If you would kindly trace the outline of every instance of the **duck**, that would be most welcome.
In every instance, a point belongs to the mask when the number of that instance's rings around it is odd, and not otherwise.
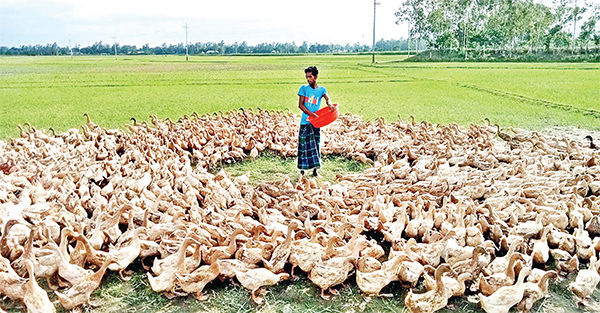
[[[154,276],[149,272],[146,273],[152,290],[156,292],[169,291],[173,290],[175,286],[176,274],[182,271],[188,246],[193,243],[196,244],[202,244],[191,237],[186,237],[183,241],[177,253],[173,254],[166,258],[161,260],[161,262],[155,261],[152,267],[152,271],[159,276]]]
[[[467,246],[475,247],[481,245],[485,239],[483,235],[482,227],[479,223],[475,225],[475,218],[473,215],[469,215],[467,224],[465,228],[466,230],[466,236],[465,241]]]
[[[370,296],[379,296],[381,290],[393,281],[398,280],[398,276],[396,270],[400,265],[400,263],[409,259],[407,255],[398,255],[395,259],[389,260],[382,265],[381,269],[368,272],[357,270],[356,275],[356,281],[357,285],[362,292]]]
[[[445,262],[451,265],[463,260],[471,259],[474,247],[461,245],[454,237],[450,237],[447,235],[446,245],[442,251],[442,256]]]
[[[78,234],[78,235],[74,237],[76,241],[83,243],[86,251],[86,257],[85,261],[90,264],[97,266],[101,266],[106,260],[109,256],[109,253],[101,250],[94,249],[86,237],[82,234]]]
[[[443,274],[451,271],[450,265],[446,263],[442,263],[435,271],[436,288],[421,294],[414,294],[411,288],[404,300],[404,302],[408,310],[413,313],[429,313],[437,311],[443,308],[447,305],[450,295],[446,291],[442,278]]]
[[[189,248],[192,244],[197,245],[201,245],[207,242],[200,237],[197,237],[190,233],[189,233],[181,241],[177,241],[173,244],[178,246],[174,248],[161,252],[165,256],[162,258],[155,258],[154,262],[150,268],[153,274],[160,275],[163,269],[163,267],[168,268],[172,267],[173,265],[177,263],[181,253],[185,254],[183,258],[185,260],[188,254]],[[166,240],[162,240],[161,245],[164,245]]]
[[[218,278],[223,281],[230,279],[233,284],[233,279],[235,276],[234,268],[240,271],[246,271],[250,269],[255,269],[259,267],[257,264],[249,264],[241,261],[237,259],[218,259],[217,261],[219,264],[219,274]]]
[[[102,216],[106,213],[102,212],[98,212],[100,213],[96,216],[95,222],[95,226],[93,230],[92,229],[92,234],[88,240],[94,249],[101,249],[105,242],[107,238],[107,236],[103,231],[101,223]]]
[[[457,273],[450,270],[451,275],[446,277],[446,275],[442,276],[442,280],[447,293],[452,296],[457,297],[464,295],[465,289],[466,289],[465,282],[473,279],[473,275],[470,273]],[[428,265],[424,267],[427,269],[424,273],[424,283],[428,291],[436,288],[436,283],[435,279],[431,277],[429,273],[434,273],[435,269]],[[453,275],[458,275],[457,279],[450,277]]]
[[[9,257],[12,253],[10,247],[8,243],[8,238],[9,238],[8,234],[13,226],[19,224],[19,221],[15,219],[10,219],[4,224],[4,228],[2,234],[0,238],[0,255],[5,258],[9,258]]]
[[[67,248],[69,244],[69,240],[68,238],[69,236],[73,237],[77,237],[78,233],[71,227],[65,227],[61,229],[60,234],[60,238],[59,247],[61,251],[63,256],[67,257],[67,261],[68,259],[71,263],[71,256]],[[51,238],[51,235],[48,230],[46,233],[46,238]],[[102,264],[102,262],[99,263]]]
[[[202,256],[204,262],[210,264],[211,260],[222,259],[226,259],[231,257],[236,252],[237,248],[236,241],[238,236],[241,235],[248,234],[244,229],[238,228],[231,235],[229,239],[229,244],[225,246],[218,246],[209,248]],[[219,255],[216,259],[212,255]]]
[[[318,241],[319,236],[321,231],[325,232],[325,228],[319,226],[315,228],[311,239],[303,239],[295,241],[292,246],[289,258],[289,262],[292,266],[290,274],[295,279],[294,270],[297,266],[306,273],[310,272],[314,266],[314,264],[322,259],[325,253],[325,247],[321,245]]]
[[[28,313],[55,313],[56,309],[53,303],[49,299],[47,292],[39,286],[35,278],[34,267],[32,260],[26,260],[25,263],[28,273],[29,277],[26,282],[23,286],[22,291],[22,300],[26,308]]]
[[[589,140],[590,144],[589,145],[590,149],[592,149],[597,150],[598,148],[593,141],[593,137],[591,135],[587,135],[583,138]]]
[[[578,227],[574,230],[573,237],[575,239],[575,243],[576,253],[578,257],[584,260],[589,260],[595,253],[595,249],[592,244],[593,242],[588,233],[584,228],[583,223],[584,225],[583,219],[579,219],[578,223]]]
[[[488,313],[507,313],[511,308],[522,300],[524,293],[524,278],[531,273],[529,268],[523,268],[519,274],[516,284],[509,286],[504,286],[495,291],[492,295],[486,296],[480,293],[479,296],[481,307]]]
[[[21,277],[14,272],[8,263],[8,260],[0,256],[0,258],[6,260],[9,270],[4,271],[3,268],[0,268],[0,295],[6,296],[13,300],[17,300],[22,299],[23,295],[23,290],[24,286],[27,282],[27,279]]]
[[[551,229],[548,235],[547,239],[549,246],[556,247],[561,250],[562,250],[566,253],[571,254],[575,254],[575,245],[576,247],[574,236],[566,231],[557,229]]]
[[[361,244],[357,244],[352,255],[344,257],[336,257],[328,259],[324,261],[322,260],[316,263],[312,269],[308,274],[308,278],[321,289],[321,297],[326,300],[330,300],[330,295],[326,295],[326,291],[329,291],[334,294],[338,291],[332,291],[331,287],[335,286],[344,282],[348,277],[350,273],[355,267],[359,251],[366,245]],[[362,243],[367,244],[364,240]]]
[[[328,290],[335,295],[336,291],[329,290],[332,287],[338,285],[344,282],[354,267],[354,262],[356,262],[356,257],[352,256],[348,256],[346,257],[335,257],[323,262],[317,262],[313,268],[308,274],[308,278],[321,289],[321,298],[328,300],[332,297],[324,293]]]
[[[366,257],[360,257],[357,262],[356,267],[357,271],[360,271],[365,273],[369,273],[374,271],[379,270],[382,268],[382,264],[379,260],[369,256],[364,256]]]
[[[110,255],[97,271],[85,277],[80,281],[72,286],[64,292],[54,291],[61,304],[65,309],[70,310],[75,308],[83,304],[90,304],[90,294],[98,288],[107,269],[114,260]]]
[[[254,239],[251,239],[244,244],[244,245],[237,249],[234,255],[236,259],[248,264],[256,264],[262,261],[265,255],[264,251],[261,247],[257,246],[253,246]]]
[[[520,247],[524,246],[524,242],[521,238],[517,240],[514,240],[510,243],[507,254],[504,256],[494,258],[491,262],[483,271],[487,276],[492,275],[496,273],[500,273],[505,272],[508,266],[511,256],[515,254],[516,250]]]
[[[509,263],[505,272],[501,273],[496,273],[487,277],[480,273],[479,289],[483,295],[489,296],[503,286],[513,285],[515,278],[515,263],[519,260],[523,260],[522,254],[518,253],[514,253],[510,258]]]
[[[451,266],[453,271],[459,274],[462,273],[470,273],[474,277],[478,277],[481,272],[485,266],[489,263],[489,259],[487,256],[487,252],[483,246],[476,246],[473,251],[473,257],[469,260],[465,260],[458,262]]]
[[[33,242],[35,237],[37,234],[37,228],[33,228],[30,233],[25,243],[24,250],[22,254],[18,258],[11,262],[11,266],[15,271],[18,275],[23,277],[26,276],[27,272],[24,261],[28,259],[33,261],[35,259]]]
[[[525,222],[519,223],[515,226],[509,231],[509,235],[514,235],[522,237],[520,238],[528,239],[532,237],[537,236],[543,228],[543,223],[542,225],[543,218],[543,214],[538,214],[535,221],[529,220]]]
[[[234,273],[235,271],[235,276],[242,286],[251,291],[251,295],[253,302],[259,305],[263,303],[264,299],[257,296],[255,292],[261,288],[261,287],[274,285],[284,280],[288,280],[291,276],[287,273],[282,273],[276,274],[269,270],[264,268],[249,269],[245,271],[240,271],[234,268],[233,269]]]
[[[263,225],[255,225],[251,231],[252,237],[239,247],[235,253],[235,258],[245,263],[252,264],[256,264],[263,261],[261,260],[271,258],[274,249],[278,244],[278,237],[284,234],[277,230],[270,235],[270,241],[267,236],[260,237],[263,232],[268,235],[268,231]]]
[[[571,290],[575,296],[579,299],[578,304],[580,304],[589,296],[595,291],[597,285],[600,280],[600,276],[598,273],[597,257],[595,255],[590,258],[588,269],[584,269],[579,271],[575,280],[575,281],[569,284],[569,290]]]
[[[273,251],[269,260],[262,259],[264,266],[269,270],[277,274],[283,271],[284,267],[287,263],[291,252],[292,232],[300,226],[296,221],[292,221],[288,226],[287,234],[284,242],[277,246],[274,251]]]
[[[403,261],[398,269],[398,275],[401,282],[409,284],[411,286],[415,286],[422,275],[424,271],[424,267],[421,263],[414,261],[409,255],[409,260]]]
[[[140,227],[135,229],[131,240],[129,244],[118,249],[113,248],[109,250],[109,254],[114,261],[108,267],[111,271],[118,272],[121,278],[126,281],[130,279],[130,277],[124,277],[123,274],[124,270],[139,256],[141,247],[141,243],[139,239],[140,234],[146,232],[146,227]]]
[[[589,234],[593,237],[595,237],[600,236],[600,217],[597,215],[593,215],[591,219],[587,222],[585,227]]]
[[[539,240],[535,240],[532,249],[531,255],[534,262],[540,264],[546,264],[549,258],[549,247],[547,241],[547,236],[550,230],[550,226],[547,226],[543,229],[541,237]]]
[[[208,299],[207,295],[203,294],[204,287],[209,283],[218,277],[220,272],[219,265],[220,264],[217,260],[218,255],[214,255],[210,265],[204,265],[199,267],[190,273],[181,275],[176,273],[176,285],[182,290],[187,293],[193,293],[199,301],[203,301]]]
[[[53,290],[59,287],[52,281],[58,271],[58,264],[56,261],[57,258],[55,252],[45,246],[42,247],[35,250],[34,267],[34,271],[38,277],[45,278],[49,288]]]
[[[522,299],[517,305],[520,311],[525,312],[529,312],[535,303],[539,300],[545,297],[548,293],[548,280],[551,278],[556,278],[558,274],[554,271],[546,271],[541,278],[537,283],[527,282],[524,285],[524,294]]]
[[[401,263],[400,267],[398,269],[398,275],[401,282],[407,283],[412,286],[416,285],[416,284],[422,275],[424,271],[424,267],[422,263],[418,262],[420,256],[413,252],[411,248],[416,242],[413,237],[407,241],[403,250],[399,252],[395,250],[390,250],[390,258],[394,258],[395,256],[400,254],[404,254],[408,255],[409,259]]]
[[[86,277],[93,273],[91,270],[83,268],[77,265],[68,262],[68,261],[63,255],[58,246],[54,242],[50,241],[47,246],[55,252],[57,256],[58,270],[58,274],[61,278],[66,280],[72,285],[76,284]]]

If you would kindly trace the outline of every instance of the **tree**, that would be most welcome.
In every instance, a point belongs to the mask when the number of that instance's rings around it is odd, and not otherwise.
[[[302,46],[299,47],[299,53],[307,53],[308,51],[308,44],[305,40],[302,45]]]
[[[595,30],[597,22],[600,18],[600,5],[596,7],[595,6],[594,10],[587,20],[581,25],[581,30],[579,35],[577,39],[585,48],[586,52],[589,52],[589,44],[596,35]]]

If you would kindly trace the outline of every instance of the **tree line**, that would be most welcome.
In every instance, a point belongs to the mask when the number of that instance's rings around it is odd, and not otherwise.
[[[213,54],[269,54],[273,53],[282,54],[324,53],[362,53],[371,51],[371,46],[357,43],[352,45],[326,44],[310,44],[306,41],[299,45],[293,43],[262,43],[255,45],[249,45],[245,42],[229,44],[222,41],[218,43],[209,42],[205,43],[201,42],[188,45],[188,53],[192,55]],[[70,55],[71,51],[75,55],[108,55],[115,54],[115,47],[118,55],[186,55],[186,48],[184,43],[172,44],[168,45],[164,42],[161,46],[151,47],[148,43],[142,46],[130,45],[109,44],[99,41],[89,46],[83,47],[77,45],[71,48],[67,46],[61,47],[57,43],[42,45],[23,45],[19,47],[8,47],[0,46],[0,55]],[[405,51],[409,49],[413,50],[417,48],[415,42],[409,42],[406,38],[386,40],[382,39],[375,44],[375,51]],[[424,42],[419,48],[424,49]]]
[[[508,51],[525,50],[528,54],[542,49],[549,51],[554,49],[563,50],[569,49],[584,52],[591,48],[600,46],[600,33],[597,23],[600,19],[600,5],[587,0],[553,0],[552,4],[546,5],[537,0],[406,0],[395,14],[398,18],[398,23],[408,23],[411,36],[424,40],[431,49],[496,49]]]

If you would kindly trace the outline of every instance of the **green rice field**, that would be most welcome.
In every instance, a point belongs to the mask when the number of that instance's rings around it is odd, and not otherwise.
[[[551,126],[573,126],[589,129],[600,129],[600,63],[422,63],[400,62],[406,56],[390,55],[377,56],[377,64],[372,64],[370,55],[307,55],[303,56],[192,56],[188,62],[181,56],[91,57],[0,57],[0,138],[7,139],[18,135],[17,124],[29,123],[40,129],[52,127],[58,131],[80,126],[84,122],[83,113],[89,113],[94,121],[108,128],[120,128],[132,118],[148,121],[151,114],[176,120],[185,114],[215,112],[248,107],[297,111],[297,92],[300,85],[305,83],[303,69],[311,64],[320,67],[319,83],[327,88],[333,101],[340,104],[341,112],[350,112],[371,120],[381,116],[389,121],[414,115],[415,119],[444,124],[454,122],[466,126],[471,123],[480,123],[486,117],[504,127],[515,126],[535,130]]]

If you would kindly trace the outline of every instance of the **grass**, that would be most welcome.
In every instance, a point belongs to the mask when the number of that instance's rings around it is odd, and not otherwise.
[[[266,292],[264,305],[258,306],[252,302],[249,291],[240,286],[217,280],[207,285],[204,292],[209,296],[208,300],[202,302],[197,300],[193,296],[181,297],[170,300],[158,293],[153,292],[150,288],[144,273],[138,269],[129,282],[122,282],[117,274],[111,273],[105,279],[101,288],[92,295],[92,301],[99,301],[103,304],[96,308],[89,306],[82,306],[82,312],[98,313],[113,312],[213,312],[233,313],[240,312],[384,312],[404,312],[402,303],[405,293],[401,288],[395,288],[395,297],[370,299],[363,297],[357,287],[352,283],[339,287],[340,295],[332,298],[329,302],[321,299],[319,289],[309,281],[305,274],[299,275],[299,279],[295,281],[284,281],[277,285],[263,288]],[[67,311],[60,308],[59,312]]]
[[[275,155],[270,152],[265,152],[260,157],[253,161],[248,159],[243,161],[216,167],[211,169],[212,172],[217,172],[221,169],[225,169],[230,175],[239,176],[250,172],[250,184],[257,185],[261,182],[266,181],[283,180],[286,176],[290,176],[291,183],[297,183],[299,172],[297,168],[297,158],[285,158]],[[319,168],[319,181],[333,182],[336,175],[339,174],[358,173],[363,172],[367,165],[357,161],[338,156],[328,155],[322,158],[321,170]]]
[[[600,64],[581,63],[571,64],[559,63],[400,63],[404,56],[380,55],[376,65],[371,64],[370,56],[311,55],[307,56],[193,56],[188,63],[180,56],[145,56],[120,58],[100,57],[0,57],[0,136],[3,140],[18,136],[17,125],[27,122],[42,130],[53,126],[58,132],[77,127],[84,123],[83,113],[89,113],[95,122],[109,128],[120,128],[133,116],[140,120],[149,120],[149,115],[174,119],[193,112],[209,113],[247,107],[282,110],[287,109],[297,112],[297,90],[304,81],[302,68],[314,64],[320,67],[319,83],[327,87],[332,100],[340,104],[341,113],[351,112],[369,121],[382,116],[388,121],[413,115],[416,119],[445,124],[453,122],[466,126],[487,117],[503,126],[516,126],[538,131],[547,127],[573,125],[581,128],[600,129],[598,109]]]

